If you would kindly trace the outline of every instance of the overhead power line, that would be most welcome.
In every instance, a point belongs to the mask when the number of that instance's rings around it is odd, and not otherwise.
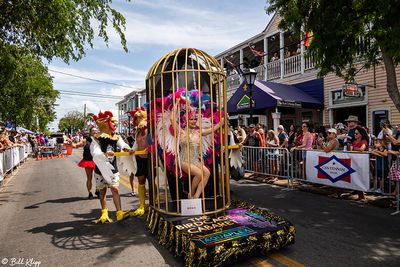
[[[123,98],[123,96],[116,96],[100,94],[96,94],[73,91],[63,90],[57,90],[61,93],[59,94],[65,95],[76,96],[89,97],[106,98],[110,99],[119,100]]]
[[[66,93],[78,94],[85,95],[96,96],[107,97],[122,98],[125,96],[119,95],[112,95],[102,94],[87,92],[78,91],[66,90],[58,90],[59,92]]]
[[[105,81],[95,79],[81,76],[68,73],[63,72],[50,69],[48,69],[49,71],[61,74],[78,78],[88,80],[97,82],[106,84],[115,85],[121,87],[130,88],[128,89],[133,89],[137,90],[136,88],[129,86],[119,84]]]

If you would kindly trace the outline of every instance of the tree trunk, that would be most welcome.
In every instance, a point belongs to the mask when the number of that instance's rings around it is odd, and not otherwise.
[[[387,83],[387,91],[395,106],[400,113],[400,91],[399,93],[397,82],[395,64],[394,66],[393,58],[386,53],[386,52],[382,50],[382,55],[386,71]]]

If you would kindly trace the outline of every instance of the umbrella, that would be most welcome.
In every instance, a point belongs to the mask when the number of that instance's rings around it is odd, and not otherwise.
[[[34,132],[30,130],[26,129],[22,127],[17,127],[17,129],[16,130],[20,132],[26,132],[28,134],[34,134]]]

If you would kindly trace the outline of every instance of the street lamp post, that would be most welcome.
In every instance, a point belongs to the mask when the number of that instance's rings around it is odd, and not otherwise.
[[[252,87],[254,84],[256,79],[257,73],[254,69],[248,69],[242,72],[247,85],[249,86],[249,90],[250,108],[250,124],[253,124],[253,110],[252,91]]]
[[[127,114],[128,118],[128,137],[131,133],[131,122],[130,121],[131,119],[129,111]]]

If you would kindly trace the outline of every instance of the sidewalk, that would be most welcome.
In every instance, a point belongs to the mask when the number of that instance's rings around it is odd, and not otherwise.
[[[311,184],[295,181],[293,184],[293,188],[301,191],[313,193],[323,195],[334,198],[346,200],[350,200],[355,201],[358,196],[356,192],[350,190],[342,189],[338,189],[333,187],[322,185],[315,184]],[[288,187],[288,179],[281,178],[277,180],[267,175],[262,175],[264,174],[246,172],[244,178],[245,179],[273,185],[283,187]],[[367,203],[362,203],[385,208],[391,208],[395,209],[391,203],[395,199],[389,196],[384,196],[372,193],[366,193],[365,198],[367,199]],[[341,192],[340,193],[340,197],[334,196],[337,191]]]

